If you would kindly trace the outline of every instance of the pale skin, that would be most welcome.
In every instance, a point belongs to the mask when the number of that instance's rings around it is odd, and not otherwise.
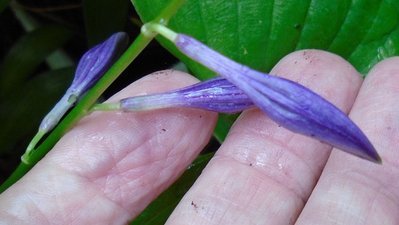
[[[322,51],[308,50],[293,53],[287,56],[276,65],[271,73],[299,82],[325,97],[351,116],[373,143],[383,160],[383,164],[379,165],[360,159],[309,138],[295,134],[277,125],[261,112],[255,109],[245,111],[235,123],[226,140],[190,190],[184,197],[168,220],[167,224],[350,224],[399,224],[399,147],[399,58],[391,58],[376,65],[364,81],[350,64],[339,57]],[[96,112],[87,116],[63,137],[49,154],[34,167],[26,176],[0,196],[0,224],[126,224],[136,216],[178,177],[209,141],[217,117],[216,113],[192,109],[167,109],[140,113]],[[121,91],[108,101],[114,101],[127,96],[165,91],[198,82],[193,76],[175,71],[163,71],[143,78]]]

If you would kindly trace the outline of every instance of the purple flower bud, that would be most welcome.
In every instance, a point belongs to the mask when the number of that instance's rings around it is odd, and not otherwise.
[[[105,41],[88,50],[81,58],[76,69],[75,76],[70,87],[69,87],[64,95],[61,99],[42,121],[38,130],[48,131],[52,129],[59,121],[69,108],[72,107],[75,102],[105,73],[126,48],[128,43],[128,35],[123,32],[117,32]]]
[[[81,58],[79,62],[76,70],[74,79],[69,89],[70,93],[80,96],[83,93],[93,85],[110,67],[126,48],[128,43],[128,35],[123,32],[119,32],[114,34],[105,41],[95,46],[86,52]]]
[[[292,131],[309,136],[330,144],[342,150],[368,160],[376,162],[382,162],[374,147],[360,129],[341,111],[329,102],[305,87],[297,83],[285,79],[255,71],[243,65],[237,63],[220,54],[194,39],[186,35],[178,34],[175,36],[171,36],[177,47],[185,54],[219,74],[244,92],[252,101],[257,106],[261,109],[272,119],[282,126]]]
[[[28,154],[33,149],[42,136],[56,126],[56,125],[63,116],[88,89],[105,73],[126,48],[128,43],[128,35],[123,32],[117,32],[105,41],[88,50],[81,58],[77,67],[74,78],[71,85],[67,90],[65,94],[49,113],[45,116],[40,125],[38,132],[29,145],[27,149]]]
[[[253,104],[249,98],[239,89],[224,78],[215,78],[192,85],[184,88],[169,92],[164,93],[132,97],[120,100],[120,109],[127,111],[138,111],[156,109],[174,107],[180,107],[199,108],[212,111],[227,113],[234,113],[242,111],[253,106]]]

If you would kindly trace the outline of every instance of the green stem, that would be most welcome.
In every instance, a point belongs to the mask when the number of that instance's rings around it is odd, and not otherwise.
[[[21,158],[22,162],[24,162],[24,159],[26,155],[33,150],[34,150],[35,147],[46,133],[46,132],[43,131],[39,129],[39,130],[36,134],[32,139],[27,148],[24,154]]]
[[[91,111],[116,111],[121,109],[120,103],[118,102],[114,102],[116,103],[109,103],[95,104],[91,109]]]
[[[50,134],[46,140],[36,149],[24,157],[27,162],[22,162],[6,181],[0,186],[0,193],[4,192],[5,190],[16,182],[28,172],[36,163],[44,157],[65,133],[84,116],[90,111],[90,109],[101,95],[111,84],[128,66],[150,42],[154,38],[141,34],[140,34],[127,50],[122,55],[115,63],[93,87],[87,93],[76,106],[54,130]],[[154,21],[159,23],[166,24],[169,20],[177,11],[184,2],[184,0],[173,0],[170,5],[165,8]]]

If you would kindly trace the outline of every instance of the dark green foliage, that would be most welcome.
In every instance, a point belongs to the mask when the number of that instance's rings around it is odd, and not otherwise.
[[[35,71],[40,64],[44,62],[47,57],[66,42],[71,36],[71,32],[67,29],[63,27],[54,25],[41,27],[21,37],[10,50],[0,66],[0,99],[4,99],[10,91],[27,82],[29,78]]]
[[[104,40],[110,36],[110,34],[121,31],[123,31],[128,20],[128,10],[131,6],[127,0],[115,0],[111,1],[107,0],[83,0],[84,18],[87,37],[90,45],[91,46],[100,42]]]

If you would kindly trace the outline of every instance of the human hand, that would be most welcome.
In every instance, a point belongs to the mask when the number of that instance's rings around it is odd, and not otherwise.
[[[368,136],[382,157],[383,165],[377,165],[336,150],[330,154],[331,147],[309,138],[291,132],[277,125],[261,112],[255,109],[244,112],[232,128],[226,140],[193,186],[180,203],[168,220],[169,224],[373,224],[399,224],[399,182],[397,142],[399,138],[399,107],[396,97],[399,93],[399,58],[389,59],[377,65],[363,83],[358,73],[347,62],[336,56],[325,52],[309,50],[290,54],[279,62],[271,73],[296,81],[310,88],[329,100],[344,111],[350,112],[350,116]],[[135,217],[179,176],[206,144],[209,139],[216,120],[216,113],[192,109],[167,109],[145,112],[131,113],[109,112],[95,112],[85,118],[62,138],[52,151],[23,178],[0,196],[0,222],[6,224],[123,224]],[[114,96],[110,101],[134,95],[163,91],[189,85],[196,81],[191,76],[178,72],[165,71],[141,79]]]

